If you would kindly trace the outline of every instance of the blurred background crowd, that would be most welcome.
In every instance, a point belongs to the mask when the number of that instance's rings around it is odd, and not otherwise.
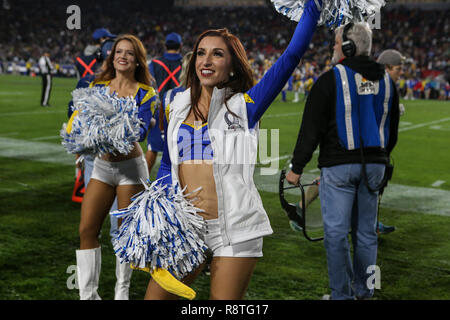
[[[145,0],[132,0],[124,2],[78,0],[77,4],[81,9],[81,29],[69,30],[66,25],[69,15],[66,11],[71,1],[27,0],[0,0],[0,72],[33,76],[39,73],[37,62],[43,51],[48,50],[55,67],[57,76],[75,77],[74,59],[90,45],[94,45],[92,34],[96,28],[105,27],[115,34],[132,33],[140,38],[148,51],[148,61],[164,52],[165,35],[171,32],[178,32],[183,38],[182,54],[189,51],[198,35],[206,29],[225,27],[240,38],[247,52],[257,78],[261,77],[269,66],[285,49],[295,28],[295,23],[275,11],[269,1],[262,1],[264,5],[247,7],[237,6],[217,7],[197,6],[193,7],[177,5],[177,1]],[[450,61],[450,6],[423,8],[408,5],[402,6],[383,7],[380,20],[380,29],[373,29],[373,58],[377,57],[383,50],[391,48],[400,51],[407,59],[403,76],[399,83],[400,92],[405,96],[409,88],[413,91],[409,98],[449,99]],[[298,71],[300,77],[305,81],[313,82],[321,73],[329,68],[334,36],[328,28],[321,27],[317,31]]]

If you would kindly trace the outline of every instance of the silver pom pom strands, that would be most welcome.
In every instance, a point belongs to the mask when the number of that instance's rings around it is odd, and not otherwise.
[[[385,0],[322,0],[322,7],[321,14],[318,25],[326,25],[328,28],[333,29],[351,22],[362,22],[366,21],[371,17],[380,12],[381,8],[386,4]],[[305,7],[308,0],[271,0],[274,5],[276,10],[290,19],[298,22],[302,15]],[[319,0],[310,0],[315,2],[319,7]]]
[[[160,179],[153,182],[144,183],[145,190],[135,196],[129,207],[110,213],[113,215],[123,219],[118,236],[113,240],[114,250],[122,262],[130,263],[134,268],[143,270],[153,274],[154,270],[163,269],[168,271],[179,280],[199,267],[204,261],[207,248],[202,238],[203,229],[205,225],[203,217],[196,213],[201,211],[185,198],[197,190],[187,195],[183,195],[184,189],[180,189],[178,185],[160,185]]]
[[[120,98],[115,94],[110,94],[109,87],[94,87],[90,88],[75,89],[72,93],[74,103],[72,116],[68,123],[64,123],[60,132],[62,139],[62,143],[68,153],[79,154],[83,155],[86,154],[102,155],[108,153],[116,154],[116,152],[123,154],[128,154],[134,147],[133,142],[139,140],[140,127],[143,122],[138,117],[138,107],[135,101],[132,97]]]

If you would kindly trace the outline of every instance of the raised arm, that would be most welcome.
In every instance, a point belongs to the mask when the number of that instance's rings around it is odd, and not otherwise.
[[[259,83],[249,90],[246,94],[252,99],[246,99],[253,102],[247,102],[247,111],[249,122],[249,128],[253,128],[276,97],[280,92],[292,74],[309,45],[317,25],[320,15],[320,11],[315,0],[310,0],[307,4],[297,26],[293,36],[288,46],[284,52],[270,69],[266,73]],[[317,1],[322,7],[322,0]]]

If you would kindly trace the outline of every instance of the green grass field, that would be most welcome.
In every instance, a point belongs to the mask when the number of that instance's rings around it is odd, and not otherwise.
[[[55,79],[51,96],[51,108],[43,108],[39,106],[41,88],[40,79],[16,76],[0,76],[0,284],[0,300],[20,299],[27,300],[41,299],[48,300],[78,299],[78,290],[69,288],[73,278],[72,266],[76,264],[75,251],[79,246],[78,229],[81,205],[70,201],[74,181],[74,156],[66,154],[60,143],[59,132],[63,122],[67,121],[67,102],[76,83],[75,79]],[[385,224],[397,226],[397,231],[379,238],[378,264],[381,272],[381,288],[376,290],[374,299],[427,299],[450,299],[450,102],[416,100],[404,102],[407,113],[402,117],[398,144],[393,153],[395,168],[394,176],[382,199],[380,217]],[[318,299],[329,292],[326,259],[322,242],[310,243],[299,233],[292,231],[280,206],[277,190],[279,175],[261,176],[257,167],[255,179],[275,233],[264,239],[264,257],[260,259],[246,295],[246,299],[266,299],[289,300]],[[262,128],[279,130],[279,168],[283,167],[295,144],[299,128],[303,103],[284,103],[277,99],[262,119]],[[101,242],[103,255],[99,294],[104,299],[113,299],[115,276],[115,260],[109,235],[109,220],[107,219],[102,230]],[[143,299],[149,277],[145,272],[135,271],[132,277],[130,299]],[[197,293],[197,299],[209,299],[209,278],[202,274],[193,286]],[[316,155],[305,171],[305,183],[317,175]]]

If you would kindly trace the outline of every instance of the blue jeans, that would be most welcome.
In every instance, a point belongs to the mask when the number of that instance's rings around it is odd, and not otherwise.
[[[88,184],[92,174],[93,168],[93,164],[94,160],[92,158],[86,157],[85,156],[84,163],[84,176],[85,186],[86,188]],[[110,215],[110,231],[111,243],[118,234],[119,230],[118,229],[118,218],[114,216]],[[116,197],[111,207],[110,211],[114,211],[117,210],[117,197]]]
[[[376,265],[377,249],[377,237],[376,228],[378,199],[378,193],[369,192],[361,174],[361,164],[345,164],[326,168],[322,168],[319,191],[324,225],[324,245],[326,250],[329,279],[331,291],[331,299],[338,300],[361,298],[369,298],[373,296],[373,289],[368,289],[367,280],[373,274],[366,269],[372,265]],[[374,189],[382,180],[385,168],[384,164],[367,164],[366,169],[369,186]],[[353,264],[350,255],[350,247],[348,239],[350,229],[353,247]]]

